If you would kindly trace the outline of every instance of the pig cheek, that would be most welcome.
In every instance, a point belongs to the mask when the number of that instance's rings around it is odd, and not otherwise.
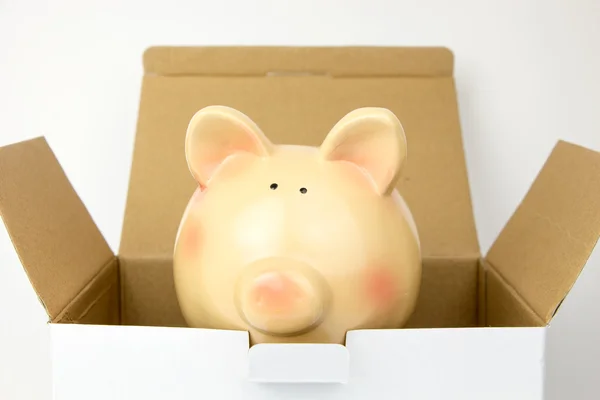
[[[199,224],[195,223],[194,210],[200,206],[205,194],[206,187],[199,186],[192,195],[188,208],[188,212],[186,225],[181,233],[181,251],[186,259],[194,258],[197,254],[198,248],[200,245],[200,241],[201,237]]]
[[[200,243],[200,236],[199,227],[192,224],[187,226],[182,235],[182,239],[181,243],[182,249],[182,253],[187,260],[191,260],[197,256]]]
[[[381,268],[371,271],[366,278],[366,294],[371,303],[380,309],[386,310],[393,306],[398,296],[398,286],[397,281],[392,273],[386,269]]]

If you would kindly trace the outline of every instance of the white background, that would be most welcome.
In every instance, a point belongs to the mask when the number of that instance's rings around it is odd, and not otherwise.
[[[485,253],[526,191],[557,140],[562,138],[600,151],[600,0],[492,1],[470,0],[398,0],[208,1],[66,1],[0,0],[0,146],[44,134],[113,250],[118,250],[134,136],[142,71],[141,56],[145,48],[152,45],[254,44],[268,45],[430,45],[450,47],[456,56],[456,77],[464,140],[481,250]],[[27,285],[20,272],[3,271],[0,278],[17,274],[22,285],[13,285],[0,292],[0,315],[18,316],[25,323],[44,317],[34,301],[13,301]],[[0,384],[17,367],[2,365],[2,351],[22,351],[31,347],[16,326],[0,326]],[[10,257],[10,248],[1,240],[0,257]],[[46,379],[31,373],[32,383]],[[0,259],[0,270],[8,263]]]

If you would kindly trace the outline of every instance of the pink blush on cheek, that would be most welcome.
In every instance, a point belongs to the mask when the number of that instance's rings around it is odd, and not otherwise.
[[[183,251],[186,257],[195,257],[197,253],[198,248],[200,244],[200,237],[198,228],[192,226],[188,226],[184,231],[182,237],[182,241]]]
[[[381,268],[374,270],[368,274],[366,280],[367,288],[366,286],[368,299],[377,306],[384,307],[390,306],[396,298],[398,290],[393,274],[389,270]]]
[[[180,243],[182,254],[187,258],[193,258],[198,254],[198,249],[201,245],[201,227],[198,223],[193,215],[196,208],[201,206],[201,203],[205,195],[206,187],[199,186],[194,192],[188,204],[186,212],[186,221],[180,235]]]

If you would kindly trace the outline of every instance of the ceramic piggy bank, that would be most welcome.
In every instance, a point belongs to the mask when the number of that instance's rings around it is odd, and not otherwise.
[[[319,147],[273,144],[249,117],[236,110],[222,106],[210,106],[197,112],[190,121],[185,142],[185,152],[189,169],[199,185],[184,213],[177,235],[174,251],[174,274],[176,291],[182,314],[190,327],[242,330],[249,332],[251,344],[270,342],[321,343],[344,344],[347,330],[403,327],[413,311],[421,283],[421,256],[418,234],[410,212],[395,186],[407,155],[406,139],[400,122],[389,110],[378,108],[361,108],[347,114],[332,128]]]

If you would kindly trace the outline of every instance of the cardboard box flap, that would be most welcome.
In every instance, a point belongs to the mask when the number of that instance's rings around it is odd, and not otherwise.
[[[560,140],[555,147],[529,191],[487,254],[487,259],[492,266],[523,298],[546,323],[550,321],[557,308],[568,293],[585,265],[600,235],[600,153],[589,150]]]
[[[51,320],[57,317],[61,312],[92,279],[114,256],[80,199],[69,182],[53,153],[44,138],[37,138],[0,148],[0,214],[24,268]]]
[[[446,48],[436,47],[267,47],[150,47],[144,54],[144,67],[146,75],[177,76],[262,76],[292,73],[335,76],[340,77],[375,76],[453,76],[453,54]]]
[[[397,187],[407,202],[416,220],[425,257],[479,257],[479,252],[466,170],[454,82],[452,52],[442,48],[389,48],[221,47],[163,48],[148,49],[144,56],[145,74],[143,82],[129,190],[119,253],[125,257],[171,257],[176,233],[185,207],[197,185],[193,180],[185,161],[184,140],[189,120],[199,109],[211,105],[226,105],[242,111],[255,121],[274,143],[319,146],[332,127],[348,112],[363,106],[387,107],[397,115],[405,128],[408,142],[408,160]]]

